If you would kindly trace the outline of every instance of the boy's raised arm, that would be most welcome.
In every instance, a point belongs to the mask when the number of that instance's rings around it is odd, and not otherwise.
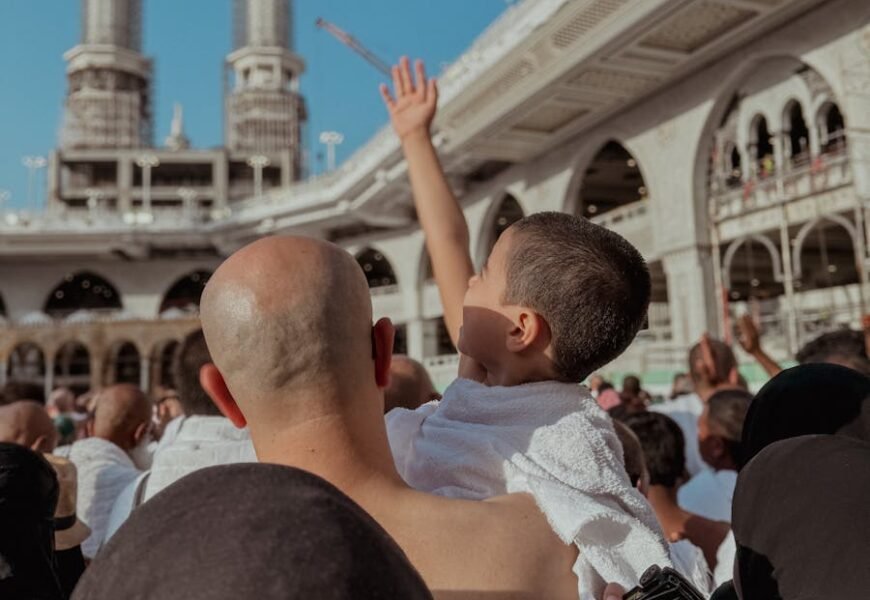
[[[425,236],[425,241],[443,305],[445,322],[454,345],[458,344],[459,332],[462,322],[462,308],[469,279],[474,273],[469,247],[469,233],[464,215],[448,183],[431,140],[430,127],[437,108],[438,92],[435,80],[427,80],[422,61],[415,62],[416,82],[412,76],[409,59],[402,57],[399,66],[394,66],[392,71],[395,98],[385,84],[380,88],[388,109],[393,127],[400,139],[407,162],[417,215]]]

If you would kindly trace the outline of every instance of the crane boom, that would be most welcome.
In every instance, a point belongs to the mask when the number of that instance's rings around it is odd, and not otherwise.
[[[335,25],[324,19],[318,18],[315,23],[317,27],[323,29],[329,33],[342,43],[347,46],[374,67],[386,75],[391,76],[391,69],[390,65],[381,59],[363,45],[355,38]]]

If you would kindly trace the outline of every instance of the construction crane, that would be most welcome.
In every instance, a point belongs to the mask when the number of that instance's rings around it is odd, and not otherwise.
[[[318,17],[315,24],[319,28],[325,30],[364,59],[371,65],[387,76],[391,76],[391,68],[389,64],[381,59],[365,47],[354,37],[330,22]]]

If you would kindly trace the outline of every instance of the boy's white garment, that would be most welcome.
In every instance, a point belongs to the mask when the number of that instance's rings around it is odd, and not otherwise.
[[[675,569],[695,585],[705,598],[709,597],[713,591],[713,576],[701,549],[686,539],[669,544],[670,554]]]
[[[704,409],[704,403],[696,393],[681,395],[675,399],[651,405],[649,410],[670,416],[680,427],[684,436],[685,447],[686,469],[690,475],[694,476],[701,472],[710,468],[703,460],[700,453],[698,437],[698,421]]]
[[[736,541],[733,532],[729,532],[727,536],[720,546],[717,552],[717,564],[714,573],[714,581],[716,586],[720,586],[725,583],[732,580],[734,576],[734,567],[736,555]]]
[[[647,501],[631,484],[624,469],[622,449],[609,417],[598,407],[586,388],[571,384],[544,382],[508,387],[492,387],[460,378],[447,389],[441,402],[425,405],[416,411],[397,409],[386,415],[391,447],[400,473],[408,484],[419,490],[453,498],[482,499],[518,492],[531,493],[552,527],[564,542],[576,544],[580,551],[574,570],[580,581],[581,599],[599,597],[606,582],[616,582],[630,589],[650,565],[671,565],[662,532]]]
[[[678,503],[684,510],[712,520],[719,521],[731,522],[731,507],[737,480],[737,472],[733,470],[724,470],[714,471],[711,469],[700,472],[687,483],[678,489]]]

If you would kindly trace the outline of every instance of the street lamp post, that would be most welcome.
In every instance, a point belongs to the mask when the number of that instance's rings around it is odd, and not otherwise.
[[[254,169],[254,193],[255,197],[260,197],[263,193],[263,169],[270,165],[270,161],[268,157],[261,155],[254,155],[248,159],[247,164]]]
[[[336,166],[336,147],[344,142],[344,136],[338,132],[332,131],[326,131],[321,133],[319,139],[322,144],[326,145],[327,149],[327,171],[333,171]]]
[[[47,159],[42,156],[24,156],[22,159],[22,163],[28,170],[28,193],[27,206],[28,210],[35,209],[34,202],[34,190],[37,171],[47,166]]]
[[[151,175],[152,169],[158,167],[160,163],[158,157],[152,154],[141,155],[135,162],[142,170],[142,195],[143,211],[147,214],[151,214],[152,210],[151,191]]]

